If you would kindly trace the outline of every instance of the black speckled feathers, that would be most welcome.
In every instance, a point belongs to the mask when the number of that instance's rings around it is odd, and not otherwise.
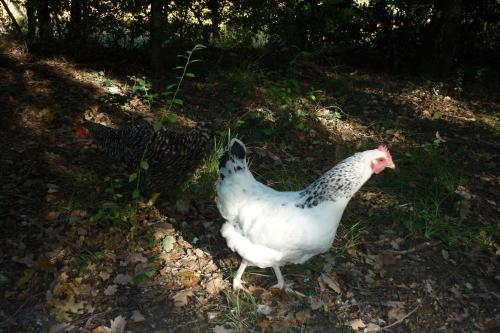
[[[299,193],[301,199],[296,205],[296,207],[303,208],[312,208],[324,201],[330,201],[334,202],[340,198],[344,198],[349,199],[359,187],[363,181],[362,177],[354,171],[359,167],[360,160],[359,155],[354,155],[338,164],[323,175],[305,189]]]
[[[210,143],[208,134],[202,131],[194,130],[187,132],[182,132],[164,127],[156,133],[150,123],[142,123],[135,125],[131,125],[116,129],[91,122],[87,122],[83,125],[90,131],[91,138],[109,154],[120,159],[133,171],[138,165],[147,146],[147,151],[145,157],[149,164],[149,168],[145,173],[144,178],[147,185],[157,188],[155,183],[164,184],[181,184],[191,175],[209,151]]]
[[[224,152],[219,159],[219,177],[222,182],[227,176],[244,169],[245,167],[246,150],[243,144],[238,140],[234,139],[230,144],[229,149]]]

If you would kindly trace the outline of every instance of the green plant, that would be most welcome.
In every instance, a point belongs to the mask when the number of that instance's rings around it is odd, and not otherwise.
[[[227,130],[221,136],[213,138],[213,149],[203,165],[199,168],[187,183],[183,186],[182,191],[186,196],[208,201],[214,197],[215,191],[215,183],[218,177],[219,159],[223,152],[226,148],[231,139],[231,131]]]
[[[151,94],[150,92],[152,88],[152,84],[147,78],[143,76],[144,77],[129,76],[129,79],[133,80],[132,90],[132,94],[136,94],[146,101],[148,103],[151,105],[154,99],[157,95],[158,94]]]
[[[298,171],[283,166],[282,168],[264,168],[260,170],[253,170],[254,174],[265,182],[270,186],[277,190],[282,191],[296,191],[300,190],[304,188],[311,183],[315,179],[311,175]]]
[[[459,67],[456,72],[455,84],[454,85],[454,90],[458,96],[462,95],[464,87],[464,69],[463,67]]]
[[[176,117],[171,114],[174,105],[183,105],[183,100],[177,97],[182,83],[185,77],[193,78],[195,74],[186,71],[189,65],[199,61],[196,59],[192,59],[194,52],[204,49],[205,45],[197,44],[190,50],[186,51],[187,55],[179,55],[179,57],[186,59],[184,65],[185,66],[178,66],[175,68],[182,71],[176,79],[177,83],[167,86],[165,91],[162,95],[168,100],[167,104],[167,108],[162,110],[157,116],[153,126],[155,132],[159,132],[162,127],[165,120],[169,119],[174,122]],[[154,136],[150,135],[150,141],[146,143],[140,162],[136,169],[136,171],[129,175],[128,179],[129,183],[135,183],[135,188],[132,192],[132,197],[137,200],[140,196],[140,188],[141,174],[149,169],[149,163],[145,158],[149,148],[150,143]],[[144,91],[145,96],[150,96],[152,104],[153,98],[157,96],[148,93],[152,85],[144,79],[139,79],[138,81],[137,89]]]
[[[258,314],[258,304],[256,299],[249,293],[226,293],[226,298],[228,306],[228,310],[225,315],[227,321],[231,326],[234,332],[240,333],[252,331],[253,327],[255,327]]]
[[[473,233],[477,232],[474,227],[465,223],[458,215],[456,207],[462,198],[456,193],[458,186],[467,186],[467,180],[463,172],[452,156],[443,146],[427,145],[407,151],[402,159],[398,161],[399,175],[391,180],[383,176],[383,181],[388,181],[400,202],[392,211],[393,218],[405,226],[410,232],[441,239],[449,244],[464,245],[470,240]]]
[[[339,226],[336,237],[333,254],[337,257],[344,258],[348,258],[348,250],[354,246],[358,243],[365,229],[363,226],[361,218],[353,222],[347,221],[342,222]]]
[[[254,63],[246,63],[233,68],[221,69],[209,73],[207,81],[215,85],[222,84],[230,92],[232,96],[236,96],[242,98],[250,97],[255,95],[256,87],[264,80],[264,74]]]

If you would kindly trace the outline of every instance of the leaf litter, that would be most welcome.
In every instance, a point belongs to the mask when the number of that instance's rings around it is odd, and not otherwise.
[[[88,193],[105,194],[100,171],[104,166],[95,148],[74,140],[71,136],[73,119],[62,116],[58,106],[42,107],[13,105],[7,100],[6,109],[21,109],[20,127],[32,130],[32,134],[23,136],[16,130],[8,130],[16,147],[2,145],[1,169],[10,181],[2,186],[1,198],[9,207],[2,216],[13,232],[5,232],[2,263],[7,263],[9,268],[0,272],[6,286],[0,314],[19,331],[43,331],[40,325],[68,331],[81,329],[95,333],[132,331],[153,332],[150,321],[159,327],[173,328],[157,318],[175,318],[180,324],[193,322],[193,318],[208,331],[223,333],[232,332],[226,314],[234,310],[226,301],[226,293],[231,293],[231,273],[237,268],[237,258],[228,252],[217,231],[221,221],[213,204],[193,203],[186,199],[176,201],[172,209],[160,212],[152,205],[144,204],[126,222],[95,219],[95,208],[76,201]],[[285,274],[306,297],[299,297],[279,291],[254,286],[271,285],[273,280],[264,274],[248,276],[249,289],[257,304],[254,319],[245,318],[250,330],[279,330],[306,327],[321,333],[325,328],[337,330],[346,325],[363,332],[374,332],[395,323],[390,329],[394,331],[435,331],[437,321],[449,329],[498,329],[498,320],[493,307],[483,307],[478,304],[498,304],[498,289],[493,282],[498,259],[493,257],[470,260],[459,251],[439,245],[432,247],[417,247],[427,240],[407,236],[403,230],[389,221],[381,230],[374,226],[353,245],[343,249],[343,239],[336,240],[333,253],[317,257],[319,269],[307,265],[285,268]],[[35,62],[15,68],[24,72],[35,71],[44,78],[43,82],[33,78],[26,85],[52,84],[64,109],[81,104],[83,95],[97,105],[102,98],[109,98],[109,88],[104,89],[91,78],[92,71],[76,70],[70,63],[56,64]],[[301,138],[301,142],[287,152],[272,149],[261,157],[271,165],[299,162],[302,156],[319,163],[325,159],[311,155],[311,149],[300,150],[308,138]],[[353,120],[338,124],[328,123],[327,127],[338,140],[353,141],[376,133]],[[460,219],[466,220],[478,212],[480,193],[473,185],[456,188],[456,194],[462,199],[457,207]],[[385,130],[381,139],[403,144],[409,140],[419,140],[411,130]],[[446,145],[455,138],[448,130],[433,130],[424,136],[437,145]],[[365,207],[355,201],[351,210],[368,211],[377,216],[386,205],[374,196]],[[404,90],[401,99],[431,100],[424,92]],[[120,107],[127,112],[134,109],[147,110],[139,99]],[[434,117],[422,103],[415,106],[415,112],[425,119]],[[493,185],[495,178],[486,170],[476,180]],[[494,197],[486,199],[487,210],[498,210]],[[325,268],[320,261],[345,252]],[[355,219],[352,211],[347,211],[343,224]],[[384,92],[370,91],[382,100],[388,98]],[[478,157],[492,162],[491,152]],[[403,124],[409,116],[403,113],[399,119]],[[386,104],[378,101],[370,106],[376,108]],[[44,142],[43,153],[38,152],[40,142]],[[75,75],[81,82],[68,80]],[[41,94],[39,98],[54,98]],[[2,68],[1,73],[13,70]],[[452,119],[445,114],[438,117]]]

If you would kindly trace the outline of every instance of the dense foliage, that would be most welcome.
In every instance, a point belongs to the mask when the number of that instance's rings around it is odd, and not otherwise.
[[[467,1],[461,0],[282,0],[278,1],[236,0],[185,0],[169,1],[121,0],[117,1],[85,0],[19,0],[6,2],[2,9],[5,13],[8,4],[23,10],[26,16],[16,20],[30,46],[34,47],[63,42],[72,46],[97,46],[109,48],[152,50],[152,65],[159,66],[167,48],[198,42],[221,48],[260,48],[292,54],[302,51],[329,56],[333,55],[381,66],[390,70],[427,70],[435,74],[447,74],[454,68],[466,64],[495,66],[500,57],[498,53],[500,37],[500,3],[496,0]],[[4,22],[15,30],[15,21],[4,14]]]

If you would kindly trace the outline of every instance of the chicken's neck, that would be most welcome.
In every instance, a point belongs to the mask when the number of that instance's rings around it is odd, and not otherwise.
[[[312,208],[325,201],[335,202],[340,200],[347,202],[371,176],[371,172],[364,168],[360,156],[354,155],[338,164],[324,174],[304,190],[299,193],[299,199],[295,206],[302,208]]]

